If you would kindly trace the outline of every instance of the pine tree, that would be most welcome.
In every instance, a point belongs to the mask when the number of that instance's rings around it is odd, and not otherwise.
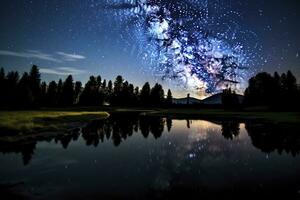
[[[88,82],[86,83],[82,93],[80,97],[79,103],[83,105],[89,105],[91,106],[102,105],[104,100],[104,96],[100,89],[99,88],[99,81],[101,82],[99,76],[96,79],[94,76],[90,76],[90,78]]]
[[[36,106],[40,104],[41,86],[41,75],[39,71],[39,68],[35,65],[33,65],[30,71],[29,76],[30,84],[30,88],[32,92],[33,98],[33,102]]]
[[[151,90],[150,94],[151,104],[157,106],[161,106],[164,102],[164,91],[161,85],[157,83],[156,83],[152,89]]]
[[[58,97],[58,86],[56,82],[55,81],[51,81],[49,84],[48,90],[47,93],[47,101],[46,101],[48,106],[53,106],[57,105],[58,101],[57,99]]]
[[[68,106],[73,105],[74,101],[74,86],[73,79],[72,75],[69,75],[66,79],[63,85],[62,94],[62,101],[63,105],[67,105]]]
[[[113,90],[113,85],[111,80],[109,80],[107,88],[109,93],[111,94]]]
[[[5,83],[6,85],[6,80],[4,68],[1,68],[0,71],[0,91],[1,95],[0,102],[0,107],[3,106],[4,106],[6,96],[7,96],[6,92],[6,88]]]
[[[19,76],[18,72],[14,71],[11,71],[10,73],[9,71],[6,77],[6,86],[5,84],[6,92],[6,97],[5,101],[6,106],[16,106],[18,102],[18,88],[17,88],[19,80]]]
[[[134,92],[133,96],[134,100],[133,99],[134,105],[137,105],[139,103],[140,95],[139,87],[138,86],[134,88]]]
[[[30,85],[30,78],[28,73],[26,71],[22,76],[18,84],[18,90],[17,94],[18,106],[23,107],[23,108],[27,107],[27,108],[32,106],[33,104],[34,99]]]
[[[1,68],[0,71],[0,84],[1,82],[2,81],[5,79],[5,73],[4,68]]]
[[[140,100],[142,105],[149,105],[150,103],[150,86],[149,82],[146,82],[143,86],[141,90],[140,96]]]
[[[47,92],[47,86],[46,82],[42,82],[41,85],[40,101],[40,105],[45,105],[47,100],[47,96],[46,98]]]
[[[108,101],[111,105],[112,101],[112,97],[113,89],[113,85],[111,80],[109,80],[107,86],[106,99],[107,103]]]
[[[114,84],[113,92],[111,98],[111,102],[113,105],[117,105],[121,104],[123,100],[120,98],[122,98],[123,82],[124,81],[122,75],[121,77],[120,75],[116,77]]]
[[[102,83],[102,87],[101,85],[102,89],[102,90],[106,90],[106,86],[107,88],[106,84],[106,80],[104,79]]]
[[[100,75],[99,74],[96,78],[97,86],[101,87],[102,81],[102,79]]]
[[[169,89],[168,88],[167,96],[167,100],[166,100],[168,105],[171,105],[173,103],[173,99],[171,90]]]
[[[79,99],[82,89],[82,83],[80,81],[76,81],[75,85],[74,94],[74,100],[76,104],[78,103]]]
[[[229,89],[224,89],[222,95],[222,103],[224,108],[229,109],[235,109],[239,108],[239,100],[237,95],[234,90],[233,92],[230,87]]]
[[[61,106],[62,104],[63,106],[63,95],[62,97],[63,91],[63,84],[62,79],[59,79],[57,87],[57,104]]]

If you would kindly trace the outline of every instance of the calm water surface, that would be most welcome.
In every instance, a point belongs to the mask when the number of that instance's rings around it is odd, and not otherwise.
[[[12,193],[21,197],[26,197],[30,199],[96,199],[101,197],[108,198],[168,198],[184,196],[197,196],[223,194],[274,194],[279,193],[293,195],[300,197],[300,141],[299,128],[257,123],[241,123],[232,121],[212,122],[201,120],[181,120],[157,117],[126,117],[122,116],[94,122],[80,129],[66,135],[47,139],[32,139],[28,141],[13,143],[1,143],[0,166],[0,181],[2,194]]]

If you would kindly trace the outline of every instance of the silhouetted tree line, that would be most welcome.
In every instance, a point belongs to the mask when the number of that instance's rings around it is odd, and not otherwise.
[[[250,79],[248,88],[245,91],[244,97],[244,102],[246,106],[268,106],[274,109],[299,109],[300,95],[300,91],[297,85],[297,81],[295,77],[290,70],[286,73],[282,73],[280,76],[276,71],[273,76],[271,74],[264,72],[258,74]]]
[[[151,88],[148,82],[144,84],[141,90],[137,87],[125,80],[124,80],[122,76],[117,76],[114,82],[105,80],[102,80],[101,76],[91,76],[83,88],[81,81],[74,82],[72,75],[69,75],[64,81],[60,79],[58,82],[52,80],[49,84],[41,81],[41,75],[37,66],[33,65],[29,73],[25,72],[21,77],[17,71],[12,71],[5,74],[4,69],[0,68],[0,89],[1,93],[0,103],[0,107],[15,107],[20,108],[43,106],[70,106],[74,105],[93,106],[102,105],[106,103],[111,105],[142,106],[162,106],[172,104],[172,94],[170,90],[168,90],[166,98],[163,87],[157,83]]]
[[[240,107],[240,104],[238,96],[235,91],[232,91],[231,88],[227,88],[229,89],[224,89],[222,95],[222,103],[224,108],[227,109],[236,109]]]
[[[242,107],[257,106],[265,106],[277,110],[299,110],[300,94],[300,89],[297,84],[297,80],[290,70],[286,73],[282,73],[280,76],[276,71],[273,76],[271,74],[264,72],[259,73],[255,76],[249,79],[249,84],[247,88],[244,93],[244,100],[240,102],[238,94],[230,88],[223,90],[222,97],[222,104],[225,109],[237,109]]]

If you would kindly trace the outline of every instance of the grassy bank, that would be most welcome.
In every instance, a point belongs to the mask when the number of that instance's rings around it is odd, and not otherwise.
[[[81,124],[81,123],[85,123],[91,120],[108,117],[110,115],[106,112],[96,112],[88,111],[90,112],[78,111],[46,111],[0,111],[0,129],[6,132],[27,132],[42,131],[65,130],[75,127]]]
[[[276,123],[291,123],[296,124],[296,123],[300,124],[300,112],[281,112],[259,111],[229,111],[221,109],[201,109],[181,108],[176,109],[164,109],[156,110],[146,113],[146,115],[153,115],[168,116],[178,118],[195,118],[219,120],[225,119],[233,119],[241,121],[248,120],[266,121]]]
[[[189,108],[154,109],[136,108],[97,107],[86,109],[82,107],[77,108],[67,108],[64,110],[63,108],[53,109],[44,109],[37,111],[0,111],[0,127],[1,133],[18,132],[26,132],[49,131],[58,130],[63,131],[69,129],[78,127],[92,120],[108,117],[108,113],[113,114],[123,114],[125,118],[129,114],[139,114],[153,116],[167,116],[175,118],[181,118],[215,120],[222,120],[233,119],[241,121],[250,120],[266,121],[276,123],[287,123],[300,124],[300,112],[279,112],[257,111],[228,111],[221,109],[211,109]],[[102,112],[96,112],[91,110],[102,110]]]

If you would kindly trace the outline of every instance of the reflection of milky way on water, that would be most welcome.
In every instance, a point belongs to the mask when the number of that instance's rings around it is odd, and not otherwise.
[[[255,33],[248,30],[238,22],[241,17],[239,13],[231,9],[226,0],[185,0],[181,1],[161,0],[108,0],[105,9],[112,10],[117,21],[122,25],[124,38],[131,37],[134,43],[138,44],[140,55],[148,66],[152,63],[150,67],[158,77],[174,82],[189,90],[199,91],[200,90],[209,93],[214,93],[229,85],[234,85],[243,86],[251,72],[255,71],[254,66],[258,64],[255,61],[261,48],[257,43],[252,41],[257,40]]]
[[[0,156],[0,175],[3,183],[10,183],[16,181],[24,181],[24,185],[19,186],[39,194],[44,194],[51,199],[57,199],[62,196],[92,199],[89,195],[98,197],[102,195],[113,194],[119,197],[143,197],[156,192],[166,192],[170,194],[177,194],[177,189],[190,189],[183,194],[189,196],[191,192],[207,192],[213,195],[220,191],[225,191],[232,195],[232,191],[244,193],[250,193],[270,189],[271,195],[275,192],[296,192],[300,185],[299,179],[300,175],[299,171],[300,163],[299,128],[278,126],[273,124],[240,123],[235,121],[220,121],[210,122],[202,120],[173,120],[169,118],[140,116],[123,116],[119,117],[111,115],[109,119],[96,121],[85,126],[81,129],[68,134],[57,136],[53,139],[40,138],[36,141],[17,143],[9,145],[1,143],[0,150],[6,154]],[[19,153],[22,153],[25,166],[22,164]]]

